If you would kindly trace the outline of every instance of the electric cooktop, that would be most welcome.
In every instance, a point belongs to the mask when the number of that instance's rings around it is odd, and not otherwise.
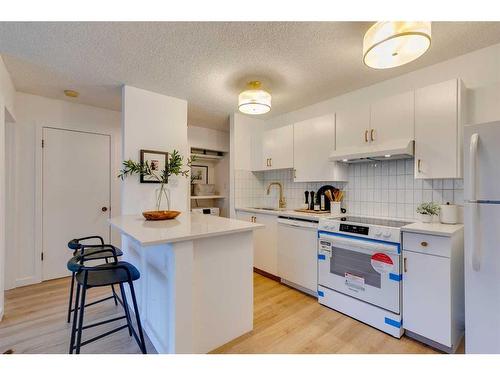
[[[345,221],[354,223],[383,226],[390,227],[399,228],[403,226],[407,225],[411,222],[406,222],[402,221],[387,219],[372,218],[364,217],[346,216],[336,220]]]

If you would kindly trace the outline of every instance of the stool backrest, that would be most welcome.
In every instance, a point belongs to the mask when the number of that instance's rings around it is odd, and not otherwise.
[[[100,236],[87,236],[89,237],[75,238],[68,242],[68,246],[72,251],[76,251],[81,249],[81,248],[84,244],[81,242],[85,242],[89,240],[99,240],[100,244],[100,245],[104,245],[104,241],[102,237]],[[98,241],[93,241],[96,242]]]
[[[68,262],[67,265],[68,270],[75,273],[83,272],[85,277],[84,285],[87,283],[88,274],[94,272],[101,272],[105,271],[121,269],[125,271],[127,275],[127,281],[132,282],[133,280],[132,275],[128,267],[123,264],[118,263],[116,252],[116,248],[111,245],[83,245],[81,253],[83,254],[72,257]],[[111,251],[113,254],[114,262],[110,263],[103,264],[95,266],[87,266],[84,264],[85,260],[84,249],[90,247],[102,247],[102,250],[98,250],[97,252],[107,252]],[[92,252],[93,256],[96,252]]]
[[[90,255],[93,256],[100,253],[111,253],[114,259],[114,263],[109,263],[109,265],[115,265],[118,261],[116,248],[112,245],[107,244],[103,245],[80,245],[81,254],[73,257],[68,261],[67,266],[68,270],[72,272],[78,272],[84,270],[92,270],[98,267],[97,266],[93,267],[89,266],[83,266],[86,259],[85,249],[98,249],[91,252]],[[99,266],[100,270],[103,266]]]

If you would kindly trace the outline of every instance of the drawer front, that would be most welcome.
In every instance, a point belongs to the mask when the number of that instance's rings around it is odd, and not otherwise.
[[[411,233],[407,232],[403,232],[403,249],[420,253],[441,256],[445,257],[450,258],[451,254],[452,241],[450,237],[439,236],[424,234]]]

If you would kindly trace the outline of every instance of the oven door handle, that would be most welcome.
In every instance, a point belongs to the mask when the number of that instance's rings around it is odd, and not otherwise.
[[[356,247],[362,249],[376,252],[380,251],[397,252],[398,250],[397,245],[388,244],[380,243],[372,243],[362,240],[363,239],[358,240],[345,238],[325,237],[320,237],[320,238],[329,240],[334,246],[348,246],[349,250],[356,251],[355,249]]]

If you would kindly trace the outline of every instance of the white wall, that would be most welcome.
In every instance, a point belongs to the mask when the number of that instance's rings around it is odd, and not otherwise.
[[[196,148],[216,151],[229,152],[229,133],[212,129],[193,126],[188,126],[188,139],[191,147]]]
[[[314,104],[292,112],[277,116],[267,121],[268,126],[272,128],[286,125],[299,121],[330,113],[351,103],[357,103],[370,102],[379,98],[384,97],[458,77],[462,79],[466,87],[471,90],[471,99],[469,100],[468,123],[480,123],[500,119],[500,108],[498,100],[500,96],[500,43],[492,46],[439,63],[392,79]]]
[[[235,199],[235,170],[244,170],[248,171],[252,169],[252,155],[253,139],[256,134],[260,133],[265,125],[264,121],[257,118],[254,118],[237,113],[230,114],[230,160],[229,164],[230,176],[230,217],[235,218],[235,208],[236,204]]]
[[[171,152],[174,148],[183,155],[185,161],[188,156],[187,123],[187,101],[155,93],[129,86],[124,86],[122,92],[122,104],[123,158],[139,161],[140,149],[164,151]],[[155,189],[159,188],[157,184],[140,184],[138,175],[127,178],[122,185],[122,214],[139,214],[143,211],[154,208]],[[189,178],[172,176],[169,181],[169,187],[172,205],[171,209],[187,212],[188,206],[188,198]]]
[[[38,193],[35,188],[36,174],[41,168],[41,163],[37,162],[37,155],[41,155],[41,127],[46,126],[99,133],[110,135],[112,144],[111,199],[112,215],[118,215],[120,211],[120,182],[116,177],[121,161],[121,135],[120,122],[121,116],[119,112],[22,93],[16,93],[15,102],[17,124],[8,124],[7,129],[8,196],[7,200],[9,216],[7,223],[7,266],[7,288],[39,282],[41,278],[41,262],[37,252],[36,229],[40,227],[36,218]],[[112,243],[119,245],[119,235],[112,230]]]
[[[11,122],[15,121],[15,96],[16,92],[12,81],[10,75],[7,70],[4,64],[2,57],[0,55],[0,91],[3,99],[3,105],[7,111],[5,114],[5,121]]]
[[[15,118],[13,97],[15,93],[13,84],[2,60],[0,56],[0,320],[2,320],[4,312],[4,293],[6,278],[5,271],[7,268],[5,262],[6,258],[5,251],[7,243],[5,236],[7,232],[6,229],[6,214],[7,210],[6,203],[7,199],[6,190],[6,121],[14,121]]]

